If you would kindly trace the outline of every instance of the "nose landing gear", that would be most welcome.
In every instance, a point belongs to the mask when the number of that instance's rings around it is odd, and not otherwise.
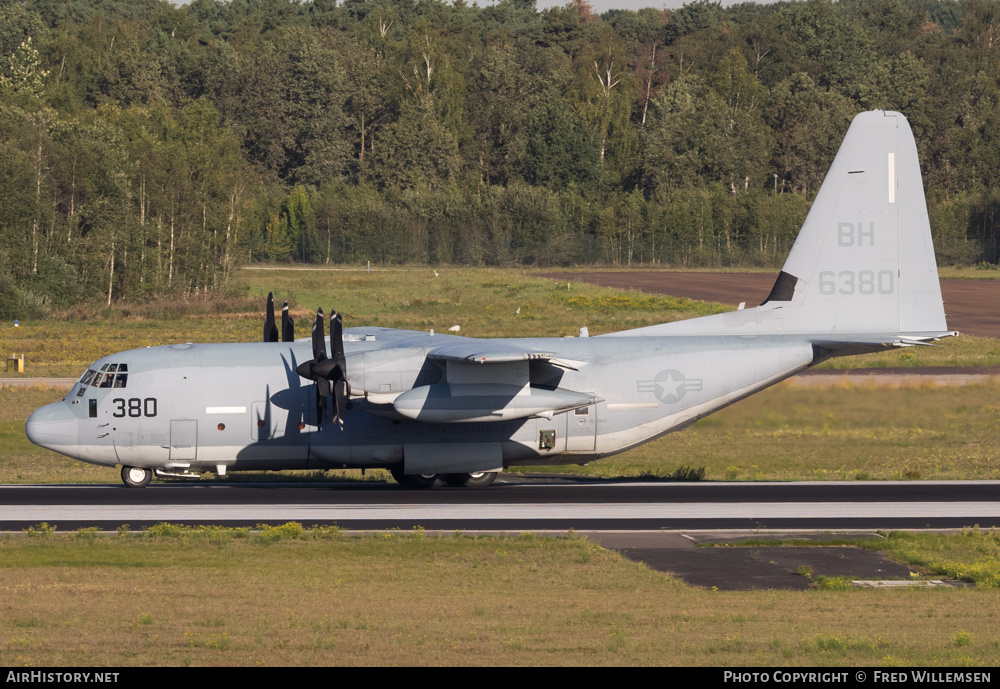
[[[130,488],[142,488],[146,486],[151,482],[152,476],[152,470],[147,468],[123,466],[121,471],[121,475],[124,485]]]

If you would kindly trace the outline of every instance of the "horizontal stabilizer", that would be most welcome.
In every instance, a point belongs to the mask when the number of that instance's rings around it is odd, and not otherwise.
[[[846,334],[833,337],[818,338],[812,342],[814,346],[832,353],[836,356],[850,355],[881,351],[888,349],[918,346],[933,346],[933,343],[943,338],[958,336],[958,331],[943,331],[931,333],[914,333],[904,337],[896,333],[873,334],[869,333],[853,335]]]

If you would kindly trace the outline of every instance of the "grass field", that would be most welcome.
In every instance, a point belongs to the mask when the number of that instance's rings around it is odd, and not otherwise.
[[[426,536],[422,534],[373,534],[357,538],[328,529],[306,530],[293,523],[253,533],[206,528],[186,535],[174,527],[160,526],[139,537],[100,536],[88,530],[60,537],[37,529],[34,536],[0,539],[0,664],[7,666],[262,665],[496,665],[931,666],[994,666],[1000,650],[1000,590],[989,586],[967,589],[720,592],[693,588],[578,538]],[[991,551],[995,572],[997,536],[972,531],[956,536],[909,539],[907,547],[933,558],[946,549],[952,563],[974,563]]]

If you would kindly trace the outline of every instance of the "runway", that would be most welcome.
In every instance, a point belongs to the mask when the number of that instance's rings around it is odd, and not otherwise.
[[[346,529],[399,529],[528,531],[533,530],[639,531],[745,529],[891,529],[1000,527],[1000,483],[993,481],[905,482],[688,483],[522,479],[513,475],[483,491],[452,489],[420,491],[382,483],[254,484],[154,484],[145,489],[128,489],[121,486],[0,486],[0,530],[17,531],[44,521],[66,530],[95,526],[111,530],[125,523],[137,529],[160,522],[249,526],[295,521],[308,525],[337,525]]]
[[[90,527],[111,531],[126,523],[132,532],[163,522],[192,525],[254,526],[295,521],[307,526],[335,525],[347,532],[423,528],[428,533],[476,535],[485,533],[565,535],[572,531],[649,567],[680,578],[690,585],[723,590],[774,589],[802,590],[812,585],[811,578],[798,575],[803,567],[820,575],[896,585],[912,580],[911,567],[892,561],[879,551],[848,547],[781,547],[762,557],[759,548],[700,548],[699,543],[790,538],[820,542],[838,537],[877,538],[885,531],[1000,527],[1000,481],[723,483],[642,482],[507,475],[487,490],[444,489],[428,491],[375,482],[222,484],[153,484],[142,490],[116,485],[37,486],[0,486],[0,531],[20,532],[43,521],[63,532]],[[958,582],[922,581],[921,585],[962,585]]]

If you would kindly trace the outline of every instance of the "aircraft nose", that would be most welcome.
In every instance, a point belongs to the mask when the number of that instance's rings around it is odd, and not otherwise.
[[[35,444],[65,454],[70,454],[78,444],[78,432],[77,419],[67,405],[61,401],[41,407],[30,415],[26,424],[26,433],[29,440]]]

